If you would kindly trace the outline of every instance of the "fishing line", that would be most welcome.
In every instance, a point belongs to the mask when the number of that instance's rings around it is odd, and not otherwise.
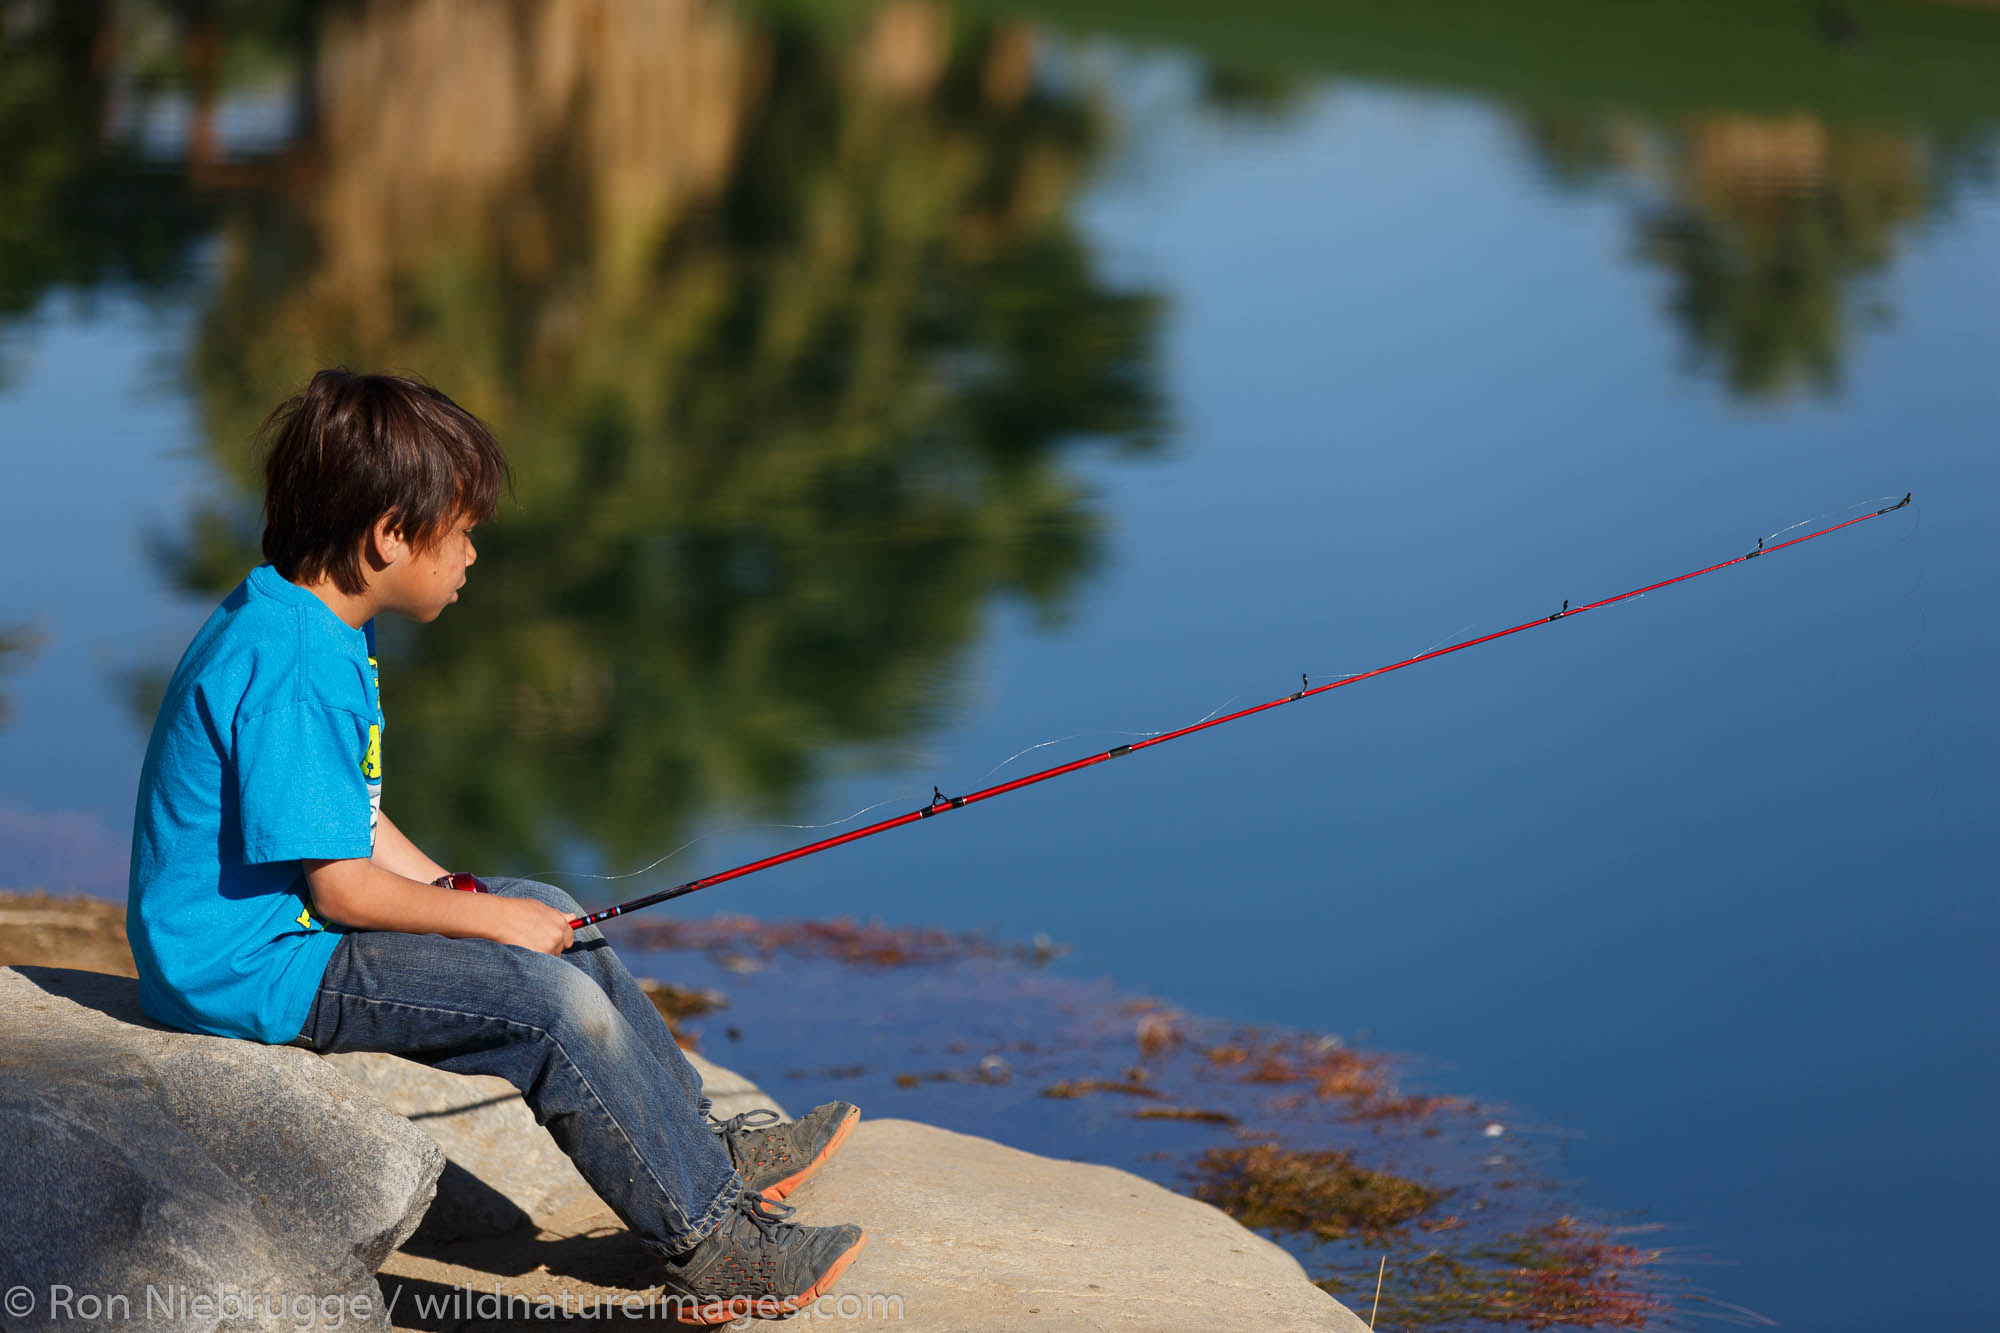
[[[905,798],[907,793],[899,793],[867,806],[839,820],[819,824],[741,823],[710,831],[687,841],[649,864],[634,871],[607,874],[561,870],[544,870],[532,872],[525,877],[538,880],[553,876],[606,881],[627,879],[645,874],[677,856],[698,843],[717,837],[750,829],[779,829],[813,831],[838,827],[884,806]]]
[[[1786,533],[1834,517],[1844,517],[1871,506],[1894,505],[1897,498],[1892,495],[1886,495],[1852,503],[1846,506],[1826,510],[1767,535],[1761,541],[1769,542]]]
[[[615,881],[641,876],[672,860],[700,842],[752,829],[815,831],[840,827],[882,807],[921,793],[919,788],[908,788],[866,806],[838,820],[814,824],[755,822],[738,823],[709,831],[687,841],[644,866],[628,872],[600,873],[554,869],[531,871],[524,877],[543,881],[553,877],[602,881]],[[1143,738],[1166,734],[1164,730],[1143,732],[1102,729],[1074,733],[1038,743],[1016,753],[987,771],[982,780],[1035,750],[1088,736],[1109,735]],[[1196,721],[1204,722],[1218,714],[1238,697],[1234,695]]]
[[[1904,508],[1913,498],[1907,493],[1900,501],[1772,546],[1770,534],[1758,539],[1757,548],[1742,555],[1575,607],[1565,598],[1560,610],[1313,687],[1304,673],[1297,691],[1228,714],[1212,716],[1172,731],[1152,735],[963,795],[949,797],[934,785],[931,803],[897,816],[771,855],[574,919],[571,926],[580,928],[928,818],[1215,727],[1398,670],[1587,612],[1642,598],[1652,592],[1757,559]]]
[[[1008,757],[982,775],[982,781],[1029,753],[1053,745],[1088,736],[1100,736],[1107,735],[1146,738],[1163,735],[1171,728],[1156,731],[1140,732],[1103,729],[1079,732],[1045,741],[1030,746]],[[1196,720],[1196,724],[1206,721],[1220,713],[1241,695],[1232,695],[1202,717]]]
[[[1335,672],[1324,672],[1314,671],[1305,673],[1307,678],[1325,681],[1340,681],[1353,678],[1366,673],[1366,669],[1357,671]],[[1456,636],[1474,627],[1475,622],[1468,622],[1458,628],[1437,639],[1421,652],[1411,656],[1421,656],[1434,650],[1449,642]]]
[[[541,870],[528,873],[527,879],[563,878],[614,881],[641,876],[670,861],[700,842],[752,829],[816,831],[839,827],[911,794],[921,797],[921,788],[910,788],[864,807],[839,820],[815,824],[769,823],[765,822],[739,823],[709,831],[685,842],[647,865],[624,873],[598,873],[564,870]],[[1033,744],[1005,758],[981,775],[982,782],[1031,752],[1090,736],[1120,736],[1144,739],[1163,735],[1173,728],[1150,731],[1097,729],[1075,732]],[[1306,675],[1325,681],[1341,681],[1361,675],[1363,671],[1343,672],[1310,672]],[[1189,725],[1198,725],[1216,716],[1242,696],[1236,693]],[[1423,652],[1431,652],[1476,623],[1471,621],[1433,642]]]
[[[838,820],[814,824],[756,822],[736,823],[698,835],[644,866],[628,872],[600,873],[556,869],[532,871],[526,877],[532,879],[564,878],[615,881],[639,877],[665,864],[700,842],[748,830],[761,829],[816,831],[840,827],[895,801],[922,795],[920,788],[909,788],[866,806]],[[1033,744],[1007,757],[981,775],[982,782],[1031,752],[1090,736],[1122,736],[1142,739],[1160,736],[1175,728],[1150,731],[1099,729],[1079,731]],[[1365,671],[1308,672],[1305,677],[1337,682],[1363,675]],[[1431,643],[1418,657],[1435,650],[1477,622],[1470,622]],[[1242,696],[1238,694],[1228,698],[1190,725],[1197,725],[1213,718]]]
[[[754,822],[736,823],[704,833],[683,843],[646,865],[627,872],[601,873],[554,869],[531,871],[524,877],[543,881],[555,877],[601,881],[617,881],[641,876],[671,861],[693,846],[711,839],[749,830],[762,829],[816,831],[840,827],[898,800],[922,796],[921,788],[908,788],[864,807],[838,820],[813,824]],[[1120,736],[1144,739],[1164,735],[1172,728],[1150,731],[1096,729],[1072,733],[1036,743],[1012,754],[981,775],[983,781],[1028,754],[1040,749],[1091,736]],[[1234,694],[1190,725],[1198,725],[1214,717],[1242,696]],[[1345,679],[1362,673],[1350,672],[1321,679]],[[1447,641],[1450,635],[1431,645],[1435,647]]]

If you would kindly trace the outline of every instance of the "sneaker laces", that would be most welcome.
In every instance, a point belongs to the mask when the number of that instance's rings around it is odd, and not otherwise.
[[[725,1122],[710,1113],[705,1114],[712,1131],[727,1138],[730,1134],[768,1128],[782,1122],[783,1118],[776,1110],[769,1108],[758,1108],[735,1115]]]
[[[763,1234],[766,1240],[776,1248],[785,1249],[796,1243],[803,1233],[796,1222],[791,1220],[796,1211],[793,1206],[768,1200],[762,1195],[746,1191],[741,1197],[738,1211],[740,1216],[748,1218]]]

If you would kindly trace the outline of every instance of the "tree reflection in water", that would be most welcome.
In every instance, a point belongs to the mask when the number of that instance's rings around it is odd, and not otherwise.
[[[1103,282],[1064,209],[1106,136],[1100,109],[1032,78],[1032,38],[1019,28],[957,25],[934,6],[892,5],[852,31],[692,3],[484,7],[421,0],[330,13],[318,36],[312,138],[293,146],[289,183],[240,197],[227,209],[220,279],[200,332],[195,376],[216,460],[253,496],[256,472],[242,450],[260,415],[320,363],[415,368],[489,419],[517,462],[519,506],[484,531],[468,595],[432,628],[387,637],[390,781],[398,814],[457,862],[547,865],[553,841],[581,837],[617,863],[656,854],[703,805],[777,808],[805,793],[828,749],[908,737],[936,720],[988,603],[1012,594],[1051,618],[1098,557],[1097,519],[1062,457],[1083,439],[1150,448],[1158,414],[1152,359],[1157,300]],[[185,585],[217,594],[255,557],[248,500],[195,515],[174,560]]]
[[[1838,388],[1858,304],[1863,319],[1887,317],[1880,303],[1856,301],[1857,290],[1892,259],[1899,241],[1946,211],[1961,180],[1992,172],[1983,137],[1876,129],[1831,123],[1806,112],[1774,116],[1710,113],[1662,124],[1614,114],[1544,113],[1519,117],[1526,136],[1551,178],[1570,188],[1612,182],[1636,184],[1640,201],[1634,211],[1635,254],[1672,277],[1667,308],[1683,331],[1691,369],[1718,377],[1741,399],[1780,399],[1802,391],[1830,393]]]
[[[417,370],[495,422],[519,464],[521,508],[487,531],[472,594],[432,631],[392,641],[387,670],[400,808],[454,857],[547,863],[551,838],[575,834],[619,862],[662,848],[703,802],[776,809],[803,797],[829,748],[895,742],[933,723],[986,605],[1011,594],[1051,617],[1093,565],[1096,518],[1064,458],[1084,439],[1146,450],[1157,431],[1156,298],[1105,281],[1066,212],[1106,149],[1107,115],[1088,89],[1049,77],[1038,34],[1016,21],[913,0],[850,6],[672,0],[108,3],[9,9],[0,112],[0,322],[33,310],[50,289],[110,285],[204,302],[191,374],[212,455],[237,485],[233,500],[190,514],[166,561],[182,584],[206,597],[232,585],[255,555],[255,471],[244,449],[260,416],[322,363]],[[1582,0],[1552,0],[1446,25],[1380,6],[1254,7],[1250,25],[1208,9],[1096,0],[1075,13],[1136,43],[1195,44],[1210,113],[1282,120],[1315,78],[1363,77],[1467,88],[1509,109],[1554,180],[1633,193],[1634,254],[1672,275],[1668,305],[1696,368],[1752,400],[1836,387],[1865,281],[1970,178],[1993,176],[1990,84],[1976,67],[1989,19],[1933,6],[1868,7],[1865,68],[1792,19],[1746,17],[1731,62],[1676,19],[1651,42],[1610,41],[1568,65],[1524,64],[1506,54],[1575,28]],[[249,91],[288,111],[277,131],[231,140],[221,103]]]
[[[26,629],[20,627],[0,628],[0,681],[4,681],[7,675],[25,665],[39,645],[38,636]],[[12,719],[12,705],[5,691],[0,691],[0,727],[7,725]]]

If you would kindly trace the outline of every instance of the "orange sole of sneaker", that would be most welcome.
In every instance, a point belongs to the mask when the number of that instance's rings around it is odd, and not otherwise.
[[[780,1202],[818,1171],[840,1147],[861,1119],[859,1108],[853,1108],[841,1123],[820,1153],[797,1172],[763,1190],[762,1197],[773,1202]]]
[[[795,1313],[809,1305],[834,1284],[866,1245],[865,1232],[849,1250],[839,1256],[808,1291],[789,1298],[745,1298],[716,1302],[676,1313],[677,1322],[690,1327],[711,1327],[730,1323],[745,1316],[769,1319],[779,1318]]]

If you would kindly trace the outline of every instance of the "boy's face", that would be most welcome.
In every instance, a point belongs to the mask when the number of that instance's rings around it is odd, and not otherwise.
[[[400,541],[384,545],[391,560],[377,583],[382,595],[381,607],[424,623],[435,620],[447,605],[458,600],[458,589],[466,582],[468,568],[477,558],[471,538],[474,522],[468,517],[455,521],[435,543],[427,548]]]

